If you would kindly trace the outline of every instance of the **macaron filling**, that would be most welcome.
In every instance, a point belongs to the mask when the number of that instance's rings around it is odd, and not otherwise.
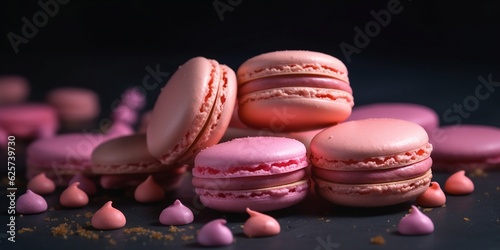
[[[291,193],[296,193],[307,192],[309,188],[308,179],[303,179],[303,180],[288,184],[284,185],[276,186],[265,188],[246,190],[213,190],[198,188],[195,190],[198,195],[205,198],[214,198],[225,199],[229,198],[236,199],[243,199],[263,197],[285,196]]]
[[[292,172],[273,175],[263,176],[253,176],[233,178],[207,178],[193,177],[192,182],[193,186],[200,188],[206,189],[217,190],[235,190],[256,189],[282,185],[293,183],[301,180],[306,177],[306,173],[305,169],[300,169]]]
[[[326,65],[314,63],[289,63],[291,64],[280,65],[268,66],[261,68],[254,69],[243,74],[238,74],[238,78],[241,79],[239,83],[244,83],[254,79],[265,77],[271,75],[278,75],[283,74],[287,75],[292,74],[306,74],[323,75],[336,78],[343,81],[348,82],[347,71],[346,69],[342,69]]]
[[[270,162],[268,163],[261,163],[253,165],[239,166],[232,166],[224,169],[215,167],[207,166],[196,166],[193,170],[193,176],[197,177],[201,177],[208,176],[211,178],[226,178],[246,176],[250,175],[255,176],[272,175],[277,174],[284,173],[305,168],[309,165],[309,162],[306,155],[295,157],[288,160]]]
[[[352,95],[348,92],[339,90],[323,88],[295,87],[283,87],[283,88],[267,90],[258,91],[242,96],[239,100],[239,104],[242,105],[246,104],[248,102],[253,102],[261,100],[278,99],[303,98],[317,100],[333,101],[336,102],[345,103],[352,107],[354,104],[354,99]]]
[[[316,167],[312,169],[312,174],[318,178],[335,183],[346,184],[371,184],[407,180],[421,176],[431,168],[432,164],[432,160],[430,157],[422,161],[409,165],[401,167],[388,169],[365,171],[335,171]]]
[[[382,169],[395,168],[404,166],[422,161],[425,159],[430,157],[432,150],[432,144],[427,143],[423,146],[414,150],[388,156],[384,156],[372,157],[358,160],[354,159],[347,159],[343,160],[337,159],[328,159],[312,152],[311,155],[311,161],[315,167],[332,170],[363,170]]]
[[[240,96],[257,91],[266,90],[277,88],[288,87],[309,87],[320,88],[335,89],[345,91],[352,94],[352,89],[349,84],[343,81],[334,78],[328,77],[317,76],[303,75],[291,75],[289,76],[281,75],[279,76],[269,77],[257,79],[251,81],[244,84],[241,84],[238,88],[238,95]]]

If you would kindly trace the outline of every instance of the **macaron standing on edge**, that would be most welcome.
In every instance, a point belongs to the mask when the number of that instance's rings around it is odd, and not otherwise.
[[[312,130],[336,124],[348,118],[354,103],[346,66],[335,57],[319,52],[300,50],[290,50],[286,51],[276,51],[262,54],[249,59],[239,66],[237,71],[238,85],[239,116],[243,123],[257,129],[269,129],[274,132],[283,132],[307,130]]]
[[[184,63],[172,76],[162,90],[154,106],[146,133],[147,137],[147,147],[150,153],[166,166],[191,162],[196,154],[202,149],[215,144],[219,142],[228,126],[232,115],[236,99],[237,86],[235,73],[232,69],[213,60],[202,57],[195,57]]]
[[[398,119],[384,118],[358,120],[342,123],[324,130],[316,135],[311,142],[311,149],[312,177],[315,183],[315,192],[327,200],[339,205],[359,207],[373,207],[393,205],[409,201],[426,191],[429,186],[432,176],[431,166],[433,161],[430,157],[433,145],[429,143],[426,131],[419,124]]]

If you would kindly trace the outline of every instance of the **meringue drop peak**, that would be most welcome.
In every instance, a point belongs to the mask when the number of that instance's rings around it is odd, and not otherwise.
[[[46,211],[48,206],[46,200],[41,196],[28,189],[25,194],[21,195],[17,200],[16,205],[16,209],[17,213],[24,214],[33,214],[40,213]]]
[[[440,187],[440,185],[436,182],[431,182],[431,183],[428,189],[421,195],[416,198],[416,203],[421,206],[428,207],[436,207],[443,206],[446,202],[446,197],[443,191]]]
[[[157,184],[153,178],[150,174],[147,179],[143,182],[136,188],[134,193],[134,197],[136,201],[145,203],[152,202],[156,202],[160,201],[164,198],[165,194],[165,193],[162,187]]]
[[[77,208],[78,207],[83,207],[88,204],[89,200],[88,196],[84,191],[79,188],[80,182],[75,182],[71,184],[61,193],[59,200],[61,205],[65,207]]]
[[[398,230],[400,234],[405,235],[423,235],[432,233],[434,230],[434,225],[430,218],[421,212],[416,206],[412,205],[412,208],[409,214],[405,215],[400,221],[398,225]]]
[[[159,218],[160,223],[164,225],[184,225],[192,223],[194,221],[194,217],[193,213],[189,208],[184,205],[177,199],[174,203],[163,210],[160,215]]]
[[[119,210],[113,207],[112,206],[112,201],[108,201],[107,203],[97,211],[96,211],[92,217],[91,222],[92,225],[95,229],[106,230],[118,229],[124,227],[126,223],[126,219],[123,213]]]
[[[46,176],[46,174],[42,172],[31,179],[29,181],[27,185],[27,188],[35,193],[39,194],[40,195],[49,194],[55,191],[56,187],[55,182],[50,179]]]
[[[197,238],[199,244],[203,246],[225,246],[230,245],[233,241],[233,235],[229,228],[225,224],[227,223],[225,219],[216,219],[209,222],[202,227],[199,232]]]
[[[250,216],[250,217],[245,223],[243,229],[245,235],[249,237],[263,237],[276,235],[280,233],[280,226],[278,222],[273,217],[254,211],[249,208],[245,209]]]
[[[453,195],[464,195],[472,193],[474,190],[474,185],[471,179],[466,176],[465,175],[465,171],[461,170],[449,176],[445,183],[444,188],[447,193]]]

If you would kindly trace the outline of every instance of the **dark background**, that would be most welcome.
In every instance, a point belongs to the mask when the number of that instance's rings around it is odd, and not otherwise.
[[[226,1],[121,1],[115,0],[93,1],[73,1],[59,5],[59,9],[27,44],[20,44],[17,55],[6,36],[11,32],[22,36],[23,16],[30,20],[42,9],[35,1],[1,1],[0,6],[0,50],[0,73],[20,74],[28,77],[32,84],[31,100],[40,101],[49,89],[63,85],[82,86],[96,90],[102,97],[103,115],[109,115],[111,102],[128,86],[141,86],[143,78],[149,73],[144,69],[159,67],[160,71],[172,74],[178,66],[194,56],[204,56],[228,65],[235,70],[247,59],[258,54],[275,50],[298,49],[314,50],[330,54],[342,60],[348,67],[356,105],[386,101],[403,101],[424,104],[436,110],[444,123],[443,114],[455,104],[462,104],[467,96],[474,95],[479,76],[487,78],[490,73],[493,81],[500,82],[500,1],[459,2],[455,1],[398,1],[402,9],[398,14],[393,14],[389,23],[379,31],[359,53],[353,53],[348,61],[339,46],[343,42],[354,46],[355,26],[363,30],[368,23],[375,20],[371,13],[387,10],[389,1],[368,2],[364,1]],[[496,109],[500,104],[499,89],[482,102],[463,123],[483,123],[500,126],[500,119]],[[148,109],[152,106],[167,77],[158,87],[147,91]],[[213,3],[224,4],[230,8],[220,18]]]

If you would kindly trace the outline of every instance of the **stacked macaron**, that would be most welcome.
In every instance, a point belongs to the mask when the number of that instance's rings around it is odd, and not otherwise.
[[[340,205],[366,207],[393,205],[412,200],[427,190],[432,177],[431,169],[432,161],[430,157],[432,148],[425,130],[418,124],[398,119],[384,118],[348,121],[326,129],[316,135],[311,142],[312,177],[316,185],[316,192],[326,199]]]
[[[345,120],[351,114],[351,109],[354,104],[347,69],[343,63],[335,57],[320,52],[291,50],[289,51],[278,51],[262,54],[249,59],[242,64],[237,71],[238,85],[239,118],[248,126],[260,129],[269,129],[274,132],[295,131],[314,129],[329,126]]]

